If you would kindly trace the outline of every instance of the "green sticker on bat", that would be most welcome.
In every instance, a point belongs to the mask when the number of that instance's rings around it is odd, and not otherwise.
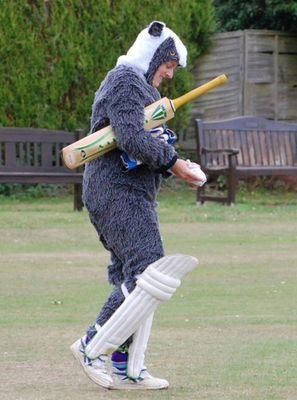
[[[166,118],[167,114],[166,107],[165,109],[164,105],[158,105],[158,106],[153,113],[151,117],[152,120],[161,120],[165,118]]]

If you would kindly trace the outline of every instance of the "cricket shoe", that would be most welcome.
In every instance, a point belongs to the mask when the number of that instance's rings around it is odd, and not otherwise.
[[[74,356],[80,363],[84,371],[89,378],[95,383],[105,388],[110,389],[113,385],[113,381],[111,376],[108,372],[106,366],[107,356],[101,355],[95,359],[89,359],[85,354],[85,349],[86,345],[85,341],[85,337],[79,339],[70,346],[71,351]]]
[[[113,380],[113,384],[109,389],[116,390],[155,390],[166,389],[169,385],[168,381],[164,379],[156,378],[149,374],[147,370],[142,370],[139,378],[135,379],[129,378],[126,374],[122,374],[114,372],[112,373]]]

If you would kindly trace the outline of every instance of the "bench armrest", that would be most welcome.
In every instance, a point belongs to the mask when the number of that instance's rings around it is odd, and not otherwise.
[[[201,150],[202,159],[206,160],[201,160],[201,164],[209,170],[214,170],[218,172],[219,170],[224,171],[222,170],[228,171],[229,176],[234,176],[237,162],[237,156],[240,152],[239,149],[233,148],[227,148],[215,149],[204,147],[202,147]]]
[[[202,154],[213,153],[227,153],[229,155],[235,155],[239,154],[239,149],[231,148],[214,149],[203,147],[201,148],[201,152]]]

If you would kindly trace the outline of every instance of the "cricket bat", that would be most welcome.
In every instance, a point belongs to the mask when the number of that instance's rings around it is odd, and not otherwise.
[[[67,146],[62,149],[62,158],[64,165],[70,169],[74,169],[116,148],[117,147],[115,133],[110,125],[103,128]],[[173,118],[177,109],[201,95],[218,86],[224,83],[227,79],[226,75],[223,74],[179,97],[171,100],[165,97],[153,103],[145,108],[144,113],[145,117],[144,124],[144,129],[149,130],[161,125],[167,121]]]

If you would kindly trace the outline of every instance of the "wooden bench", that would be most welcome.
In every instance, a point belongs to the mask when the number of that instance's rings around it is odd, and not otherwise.
[[[52,184],[74,184],[74,210],[82,210],[83,206],[82,201],[82,184],[83,170],[82,168],[72,171],[64,167],[60,155],[61,149],[65,146],[83,137],[83,133],[79,130],[74,133],[65,131],[30,128],[0,127],[0,183],[12,183],[33,184],[37,183]]]
[[[287,176],[292,175],[297,176],[297,123],[278,122],[257,117],[244,116],[226,120],[210,121],[196,120],[196,132],[198,159],[202,169],[209,177],[222,175],[226,177],[227,196],[222,196],[207,194],[204,187],[197,189],[197,202],[202,204],[206,201],[220,201],[231,205],[235,203],[236,187],[239,179],[254,176]]]

